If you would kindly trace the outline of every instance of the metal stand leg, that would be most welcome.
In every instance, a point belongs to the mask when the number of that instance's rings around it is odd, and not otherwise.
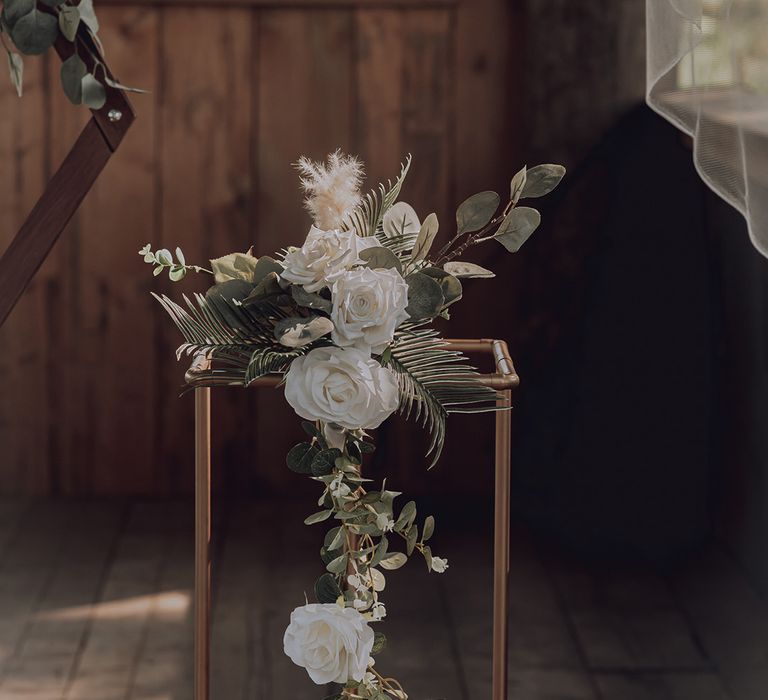
[[[210,481],[211,466],[210,388],[195,389],[195,577],[194,600],[194,700],[209,700],[210,626],[210,542],[211,538]]]
[[[494,525],[494,569],[493,592],[493,649],[492,672],[492,700],[507,700],[507,691],[508,591],[510,510],[511,412],[508,408],[511,404],[511,390],[503,390],[497,404],[508,409],[496,413]]]

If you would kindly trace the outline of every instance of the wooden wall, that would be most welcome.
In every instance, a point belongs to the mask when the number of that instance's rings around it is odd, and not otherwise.
[[[169,290],[169,283],[155,279],[136,253],[143,244],[183,248],[189,262],[252,246],[259,255],[302,240],[308,227],[291,163],[303,154],[318,158],[338,147],[363,156],[373,183],[396,174],[401,158],[410,151],[416,158],[404,197],[425,214],[436,209],[446,229],[452,220],[452,205],[477,189],[506,188],[508,175],[519,162],[519,28],[513,4],[500,0],[454,2],[339,1],[208,3],[176,1],[168,5],[100,3],[101,32],[111,66],[122,82],[148,88],[152,94],[135,98],[138,121],[0,333],[0,492],[36,494],[170,494],[189,490],[192,473],[192,399],[176,398],[185,368],[174,361],[173,350],[180,340],[148,293]],[[25,98],[18,100],[7,86],[0,93],[0,246],[7,244],[88,116],[65,102],[58,84],[58,64],[50,58],[28,61]],[[214,396],[217,479],[230,489],[287,489],[282,456],[298,435],[297,422],[279,393],[230,390]],[[173,288],[176,295],[206,281],[191,279]]]

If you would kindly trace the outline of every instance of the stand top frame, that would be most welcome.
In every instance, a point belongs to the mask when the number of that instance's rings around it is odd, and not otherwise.
[[[494,362],[495,371],[490,373],[481,373],[478,378],[479,383],[500,391],[509,391],[518,386],[520,381],[509,353],[508,345],[505,341],[496,339],[446,339],[446,343],[452,349],[468,353],[479,353],[492,355]],[[201,353],[196,356],[185,375],[185,380],[191,382],[202,372],[210,367],[211,359],[205,354]],[[283,380],[283,374],[270,374],[258,378],[251,383],[251,387],[269,386],[274,387],[279,385]],[[234,386],[229,382],[223,381],[219,384],[208,384],[205,386]]]

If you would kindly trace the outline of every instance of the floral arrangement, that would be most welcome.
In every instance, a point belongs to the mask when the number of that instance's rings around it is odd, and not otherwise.
[[[91,0],[2,0],[2,12],[0,16],[0,38],[7,55],[11,82],[20,97],[23,91],[24,62],[22,55],[31,56],[43,54],[62,37],[73,46],[73,54],[61,63],[60,80],[64,93],[73,104],[83,104],[92,109],[100,109],[107,102],[105,85],[134,92],[145,91],[119,84],[109,74],[101,58],[104,52],[98,37],[99,23]],[[83,27],[88,40],[78,42],[78,30]],[[17,51],[8,45],[6,37],[10,38]],[[84,61],[81,52],[87,52],[88,63]]]
[[[319,510],[305,519],[305,524],[334,523],[325,535],[321,555],[325,571],[314,584],[315,602],[295,608],[284,636],[284,652],[319,685],[337,684],[329,700],[408,698],[399,682],[380,673],[373,659],[385,646],[385,636],[373,629],[388,613],[382,597],[387,573],[401,567],[417,552],[430,572],[444,573],[449,561],[432,553],[429,543],[436,525],[431,515],[418,524],[416,503],[394,504],[401,494],[386,487],[373,488],[360,471],[364,456],[375,449],[369,433],[396,411],[421,423],[430,432],[430,467],[436,463],[443,445],[448,414],[496,410],[496,391],[481,384],[461,353],[451,349],[430,324],[438,317],[448,318],[450,306],[462,297],[462,279],[494,277],[492,272],[476,264],[457,260],[467,249],[493,240],[515,253],[540,223],[540,212],[517,202],[549,193],[566,172],[557,164],[523,168],[512,178],[509,199],[502,209],[496,192],[478,192],[458,206],[455,231],[435,253],[431,252],[439,229],[435,213],[421,221],[411,205],[397,200],[412,160],[408,157],[395,181],[361,196],[362,163],[337,151],[321,164],[302,158],[297,165],[313,223],[301,248],[289,247],[273,258],[238,252],[210,261],[210,269],[187,264],[181,249],[153,251],[149,244],[139,252],[157,275],[166,271],[174,282],[193,271],[213,274],[214,286],[179,305],[166,296],[156,296],[185,338],[176,354],[206,358],[200,370],[187,374],[187,386],[248,385],[266,373],[282,373],[285,398],[301,418],[307,439],[289,450],[286,466],[320,484]]]

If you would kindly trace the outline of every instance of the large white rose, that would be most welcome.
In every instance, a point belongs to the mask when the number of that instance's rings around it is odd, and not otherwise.
[[[307,292],[316,292],[326,286],[330,286],[329,277],[362,262],[359,258],[359,253],[364,249],[378,245],[374,237],[365,238],[359,236],[353,231],[342,231],[336,230],[324,231],[316,227],[312,226],[302,247],[290,250],[285,256],[283,262],[285,269],[280,275],[282,279],[297,285],[302,285]]]
[[[293,361],[285,377],[285,397],[298,415],[308,420],[334,423],[346,429],[371,429],[377,427],[396,410],[399,402],[398,390],[394,374],[367,354],[355,348],[328,347],[315,349]]]
[[[335,603],[325,604],[307,604],[291,612],[290,623],[284,635],[284,651],[296,665],[304,667],[315,684],[322,685],[333,682],[343,684],[351,680],[362,681],[367,668],[374,641],[374,633],[361,613],[352,608],[343,608]]]
[[[379,355],[393,339],[395,328],[410,316],[405,310],[408,304],[408,285],[396,269],[375,269],[363,268],[343,272],[335,275],[332,287],[333,310],[330,316],[335,326],[331,336],[338,346],[352,346]]]

